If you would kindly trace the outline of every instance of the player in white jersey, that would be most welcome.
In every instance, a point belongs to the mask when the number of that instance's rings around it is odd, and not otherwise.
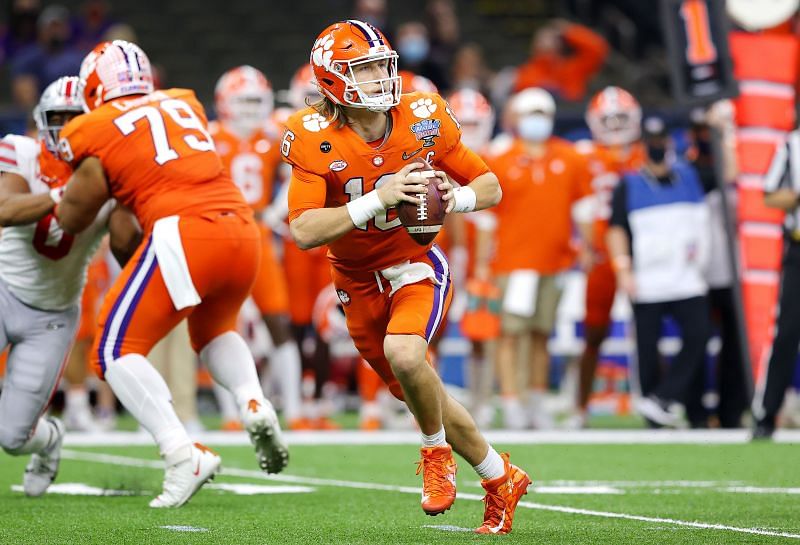
[[[10,134],[0,140],[0,312],[0,350],[10,347],[3,390],[0,394],[0,447],[11,455],[33,454],[23,480],[25,494],[36,497],[44,493],[57,473],[64,426],[57,419],[43,416],[62,373],[78,325],[81,293],[86,279],[87,266],[105,233],[110,230],[112,250],[124,262],[133,252],[141,237],[139,226],[132,213],[108,201],[90,228],[75,237],[64,233],[50,211],[71,174],[70,167],[55,157],[59,130],[68,120],[84,112],[76,77],[63,77],[48,86],[33,113],[40,140]]]

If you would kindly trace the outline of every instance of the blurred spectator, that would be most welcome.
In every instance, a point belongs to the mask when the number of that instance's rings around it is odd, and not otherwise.
[[[138,43],[138,38],[135,29],[130,25],[126,23],[117,23],[107,27],[105,31],[97,42],[106,41],[122,40],[134,43]]]
[[[705,272],[708,261],[709,239],[709,216],[699,176],[692,166],[674,156],[673,145],[662,119],[650,118],[644,122],[643,140],[647,150],[647,161],[641,169],[625,174],[613,193],[611,222],[606,236],[609,252],[617,277],[617,284],[632,300],[635,325],[639,380],[642,398],[638,400],[637,409],[652,425],[678,427],[684,424],[684,407],[698,405],[693,386],[702,372],[710,326]],[[663,372],[658,347],[663,320],[670,315],[679,326],[682,346],[670,365]],[[691,425],[701,427],[705,422],[693,421]]]
[[[81,16],[73,20],[72,27],[72,40],[76,47],[82,51],[87,52],[104,39],[105,34],[115,23],[113,19],[109,16],[111,9],[109,3],[104,0],[87,0],[80,6]],[[135,43],[135,40],[128,40],[131,41]]]
[[[437,87],[428,79],[422,76],[417,75],[407,70],[400,70],[398,73],[401,79],[402,89],[403,94],[415,92],[438,93]]]
[[[36,23],[41,8],[39,0],[13,0],[9,5],[6,22],[0,31],[0,65],[12,59],[19,50],[36,43],[37,33]]]
[[[770,439],[774,433],[777,416],[783,404],[787,388],[791,385],[796,366],[800,336],[800,252],[800,182],[797,175],[800,164],[800,130],[795,129],[788,135],[786,142],[777,148],[764,180],[764,203],[769,207],[785,211],[784,230],[784,249],[780,293],[775,335],[769,360],[765,371],[760,378],[752,405],[753,416],[756,420],[753,439]]]
[[[482,48],[477,43],[467,43],[460,47],[455,54],[451,70],[452,86],[454,90],[469,89],[485,94],[488,89],[488,84],[492,75],[486,64]]]
[[[589,172],[584,161],[570,143],[552,136],[555,103],[551,95],[542,89],[525,89],[510,100],[516,137],[509,150],[489,160],[490,166],[503,183],[504,199],[493,210],[497,217],[497,246],[491,269],[502,295],[501,331],[496,358],[506,428],[519,429],[531,423],[536,427],[550,427],[552,423],[543,406],[548,384],[549,359],[547,341],[553,329],[563,284],[562,273],[573,265],[576,255],[571,243],[573,221],[578,227],[587,249],[593,212]],[[523,411],[520,399],[520,371],[523,365],[528,368],[528,415]],[[530,340],[530,355],[522,355],[526,340]],[[481,264],[476,264],[476,274],[485,269]]]
[[[424,24],[417,21],[402,24],[397,28],[395,41],[393,45],[399,56],[399,70],[406,70],[430,80],[441,90],[446,89],[448,83],[445,65],[438,64],[432,61],[430,55],[430,44],[428,32]]]
[[[393,44],[393,37],[389,32],[385,32],[384,29],[389,29],[388,20],[387,0],[356,0],[354,4],[352,15],[350,18],[368,23],[381,30],[390,43]]]
[[[610,49],[604,38],[587,27],[559,19],[553,21],[536,32],[532,40],[529,60],[518,69],[514,89],[518,91],[530,87],[543,87],[560,99],[570,101],[579,101],[585,98],[588,84],[602,66]]]
[[[69,22],[69,11],[62,5],[51,5],[43,10],[37,21],[38,42],[20,51],[12,63],[11,73],[12,77],[12,93],[15,103],[22,108],[30,108],[34,106],[41,91],[50,83],[61,76],[78,74],[83,55],[81,51],[69,45],[71,34]]]
[[[737,174],[733,110],[730,101],[720,101],[709,109],[699,108],[692,111],[687,158],[697,170],[706,195],[710,216],[710,260],[706,276],[709,286],[709,301],[713,323],[719,327],[721,346],[717,359],[717,380],[719,399],[717,411],[720,426],[724,428],[737,428],[741,426],[742,416],[748,405],[747,392],[744,372],[745,366],[738,337],[737,315],[734,293],[737,277],[731,256],[727,230],[725,225],[726,215],[723,206],[726,202],[732,215],[735,207],[730,204],[735,197],[735,188],[732,184]],[[716,129],[721,137],[722,167],[723,184],[718,183],[714,165],[712,138],[712,127]],[[694,400],[698,399],[705,391],[704,375],[698,375],[699,379]],[[687,407],[691,417],[692,410],[702,414],[703,407]],[[722,197],[721,185],[731,189],[725,193],[726,201]]]
[[[460,40],[460,33],[459,20],[456,14],[454,2],[450,0],[428,0],[425,12],[425,17],[430,43],[430,60],[439,66],[446,68],[451,66],[455,52]],[[439,88],[448,89],[443,84]]]

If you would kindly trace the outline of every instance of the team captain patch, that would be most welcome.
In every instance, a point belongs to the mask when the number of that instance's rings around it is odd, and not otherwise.
[[[410,128],[417,140],[423,142],[423,147],[432,147],[435,143],[433,138],[440,136],[440,129],[441,121],[437,119],[425,119],[411,125]]]

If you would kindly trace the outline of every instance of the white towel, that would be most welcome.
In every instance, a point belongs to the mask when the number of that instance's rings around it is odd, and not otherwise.
[[[179,216],[169,216],[158,220],[154,223],[152,238],[157,261],[165,284],[174,306],[178,310],[199,304],[201,299],[193,283],[182,245],[179,228]]]
[[[435,273],[432,267],[426,263],[420,262],[413,262],[407,261],[407,262],[384,269],[380,271],[382,276],[389,281],[391,288],[390,296],[404,286],[422,281],[426,279],[431,279],[438,284]]]
[[[539,280],[539,275],[535,270],[514,270],[509,276],[506,289],[503,300],[503,310],[508,313],[528,318],[533,316],[535,312]]]

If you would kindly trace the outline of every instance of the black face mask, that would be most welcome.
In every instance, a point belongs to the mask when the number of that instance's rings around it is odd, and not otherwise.
[[[657,164],[662,164],[665,160],[666,152],[666,148],[662,146],[655,146],[647,145],[647,152],[650,162]]]
[[[697,139],[696,144],[697,152],[699,156],[706,157],[710,156],[712,154],[712,150],[711,141],[704,139]]]

